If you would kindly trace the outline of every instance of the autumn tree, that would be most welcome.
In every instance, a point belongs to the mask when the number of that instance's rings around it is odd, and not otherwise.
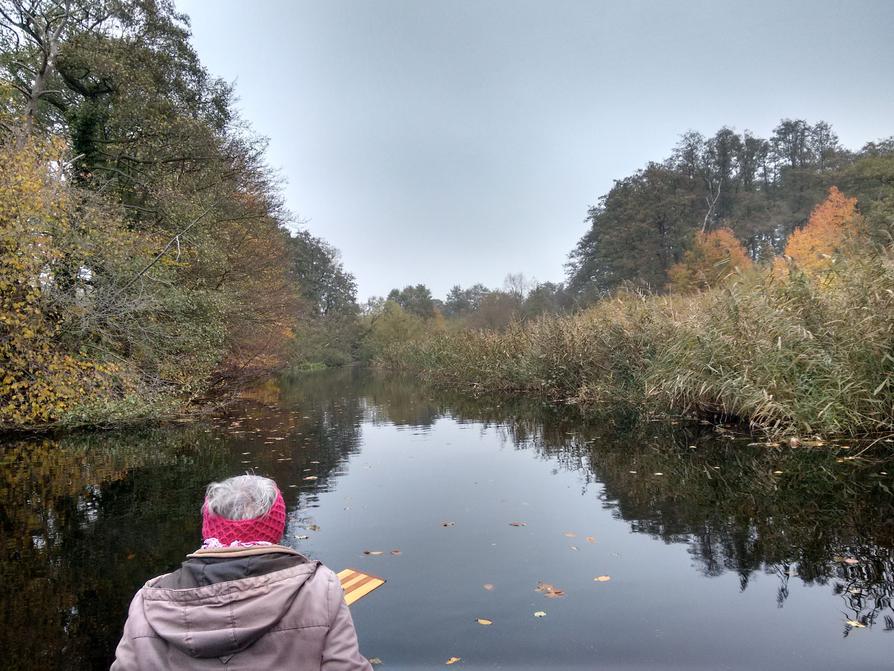
[[[846,197],[836,186],[829,188],[827,198],[814,209],[806,226],[797,230],[790,236],[784,252],[798,267],[809,272],[816,272],[829,268],[846,247],[860,231],[862,226],[862,218],[856,208],[858,199]]]
[[[701,232],[696,233],[692,247],[684,255],[682,261],[671,267],[668,272],[669,286],[672,290],[682,293],[706,289],[719,285],[732,273],[737,269],[744,269],[751,266],[752,262],[742,244],[728,227],[705,233]]]
[[[832,183],[846,184],[849,191],[861,198],[861,209],[874,209],[873,229],[884,232],[890,207],[872,208],[872,203],[884,198],[889,180],[886,159],[877,156],[881,143],[855,155],[842,148],[830,124],[820,121],[812,124],[802,119],[782,119],[767,139],[746,130],[741,133],[725,126],[709,137],[694,131],[685,132],[667,160],[649,163],[645,168],[619,180],[588,210],[588,229],[569,256],[567,290],[577,306],[586,305],[622,287],[654,289],[663,285],[670,267],[681,261],[696,231],[710,232],[724,227],[732,230],[753,261],[769,260],[784,250],[788,236],[805,223]],[[854,165],[871,161],[864,169],[851,169]]]
[[[288,239],[292,260],[292,272],[300,297],[300,303],[291,363],[299,368],[322,364],[331,366],[347,364],[358,358],[362,331],[359,320],[359,309],[356,298],[356,281],[353,275],[344,269],[338,251],[325,241],[302,229]]]
[[[352,312],[353,278],[325,259],[335,286],[314,285],[315,253],[332,256],[319,240],[303,247],[290,238],[278,179],[265,162],[266,141],[254,135],[234,111],[231,87],[207,72],[191,45],[188,20],[167,0],[0,0],[0,148],[5,191],[0,194],[0,224],[5,326],[18,334],[4,341],[15,346],[1,354],[7,388],[0,389],[0,402],[20,403],[25,381],[45,383],[48,415],[20,405],[8,412],[12,424],[90,416],[85,406],[100,408],[94,418],[105,420],[126,406],[131,415],[150,412],[147,404],[166,399],[170,409],[211,394],[230,393],[251,380],[283,367],[292,355],[298,322],[309,313]],[[87,384],[88,378],[106,381],[106,394]],[[53,376],[44,355],[68,373]]]

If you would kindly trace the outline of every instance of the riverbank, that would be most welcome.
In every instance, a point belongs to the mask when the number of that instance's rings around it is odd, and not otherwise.
[[[859,436],[894,430],[894,390],[892,386],[894,330],[894,255],[887,249],[865,257],[841,259],[823,273],[807,274],[793,267],[758,268],[732,277],[724,286],[692,295],[655,295],[620,294],[580,313],[515,323],[503,331],[465,330],[440,332],[385,347],[376,361],[380,367],[411,372],[430,382],[476,394],[503,393],[538,395],[554,403],[575,405],[585,412],[615,404],[649,412],[669,412],[744,423],[771,436]]]

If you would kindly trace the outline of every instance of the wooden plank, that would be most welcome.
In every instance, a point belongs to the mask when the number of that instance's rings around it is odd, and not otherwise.
[[[345,600],[349,606],[353,603],[382,585],[386,581],[379,579],[374,579],[369,582],[362,585],[346,595]]]
[[[376,576],[369,575],[353,569],[345,569],[340,572],[337,575],[345,592],[345,602],[350,605],[379,587],[386,582],[385,580]]]

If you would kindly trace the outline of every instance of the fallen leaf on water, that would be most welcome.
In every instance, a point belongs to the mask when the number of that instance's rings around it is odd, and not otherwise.
[[[310,537],[307,535],[297,535],[294,537],[298,540],[308,540]]]
[[[543,611],[537,611],[533,613],[534,617],[540,618],[545,617],[546,613]]]
[[[479,618],[475,621],[480,625],[486,626],[494,624],[491,620],[483,618]]]
[[[574,538],[578,535],[574,532],[567,531],[562,534],[566,537],[570,538]]]
[[[596,543],[596,541],[595,537],[591,536],[587,536],[585,539],[587,543],[594,544]]]
[[[132,560],[136,557],[135,553],[129,553],[126,558],[128,560]]]
[[[510,522],[509,525],[515,527],[524,527],[526,526],[526,522],[514,521],[515,522]]]
[[[777,470],[773,471],[773,473],[778,475],[779,474],[783,474],[783,471],[781,470]]]
[[[441,524],[442,527],[451,527],[455,526],[455,522],[451,521],[442,521]]]
[[[365,550],[364,549],[363,554],[371,556],[378,556],[383,554],[383,551],[375,551]]]
[[[491,591],[494,589],[494,585],[489,583],[483,585],[483,589],[484,589],[487,591]]]
[[[457,657],[451,657],[446,661],[446,665],[451,665],[456,663],[457,662],[461,661],[461,658]]]
[[[580,549],[577,547],[578,546],[572,545],[568,547],[573,551],[577,551]]]
[[[663,472],[655,472],[654,475],[657,476],[663,476]]]
[[[308,481],[314,481],[318,479],[318,477],[316,476],[307,476],[303,478],[303,480]]]
[[[400,549],[394,549],[392,550],[391,550],[390,554],[394,556],[398,556],[402,554]]]
[[[554,585],[540,581],[535,590],[544,594],[548,598],[560,598],[565,596],[565,591],[557,588]]]
[[[375,658],[369,658],[368,661],[371,665],[379,665],[383,664],[382,660],[377,657],[373,657]]]
[[[318,531],[320,530],[320,526],[316,524],[310,524],[305,528],[311,531]]]
[[[594,581],[601,582],[606,582],[611,580],[611,577],[607,575],[602,575],[594,578]]]
[[[852,627],[859,628],[864,628],[867,626],[866,625],[858,621],[854,620],[847,620],[846,623]]]

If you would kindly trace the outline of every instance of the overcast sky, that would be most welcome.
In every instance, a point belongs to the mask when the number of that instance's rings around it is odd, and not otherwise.
[[[666,158],[681,133],[691,128],[708,134],[725,125],[767,136],[782,117],[830,121],[845,146],[857,149],[866,141],[894,134],[894,1],[634,1],[338,0],[177,0],[178,7],[191,16],[195,47],[210,72],[236,84],[241,112],[257,132],[270,138],[269,161],[287,179],[286,202],[312,232],[340,249],[345,267],[357,277],[360,300],[409,284],[424,283],[440,298],[455,284],[501,286],[506,273],[521,272],[540,281],[562,281],[568,252],[584,232],[586,211],[613,183],[650,161]]]

